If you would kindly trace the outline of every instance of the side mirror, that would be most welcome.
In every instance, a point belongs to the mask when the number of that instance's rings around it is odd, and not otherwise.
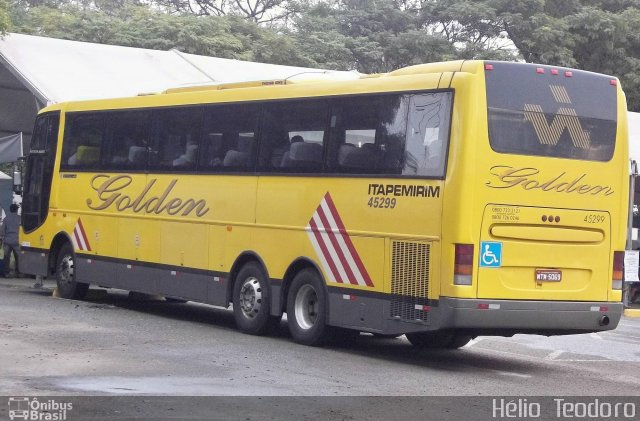
[[[23,185],[23,174],[24,166],[26,158],[24,157],[20,157],[14,166],[13,175],[13,189],[14,193],[18,195],[22,195]]]

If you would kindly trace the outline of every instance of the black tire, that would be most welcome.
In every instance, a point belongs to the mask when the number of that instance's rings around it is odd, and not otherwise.
[[[280,317],[270,315],[270,289],[267,278],[261,266],[255,262],[249,262],[242,267],[238,273],[235,281],[233,295],[233,310],[234,316],[238,329],[245,333],[256,335],[263,335],[272,331],[280,321]]]
[[[86,295],[90,284],[77,282],[75,279],[75,267],[74,263],[76,258],[72,247],[69,243],[65,243],[59,251],[56,266],[56,276],[58,295],[63,298],[70,299],[83,299]]]
[[[457,334],[453,331],[438,331],[434,332],[423,332],[406,334],[407,339],[416,347],[422,349],[457,349],[467,344],[472,338],[471,336]]]
[[[447,345],[447,349],[458,349],[464,346],[472,340],[472,336],[466,335],[455,334],[452,339]]]
[[[184,299],[178,298],[165,296],[164,299],[166,302],[170,303],[174,303],[179,304],[186,303],[189,301]]]
[[[388,334],[374,333],[372,334],[374,338],[383,339],[395,339],[403,335],[401,334]]]
[[[326,325],[327,317],[327,299],[323,282],[315,270],[311,269],[304,269],[297,274],[293,280],[287,296],[287,319],[290,332],[294,341],[303,345],[318,346],[325,344],[330,335],[330,328]]]
[[[338,346],[347,347],[352,346],[357,343],[358,339],[360,336],[360,331],[346,328],[332,327],[328,327],[329,331],[328,336],[328,343]]]

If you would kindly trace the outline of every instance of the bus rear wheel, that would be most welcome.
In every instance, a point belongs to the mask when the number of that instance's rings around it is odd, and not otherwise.
[[[263,335],[274,329],[280,321],[280,317],[270,315],[270,291],[266,276],[260,265],[255,262],[249,262],[242,267],[238,273],[234,286],[233,301],[233,311],[236,324],[241,331],[249,334],[258,335]]]
[[[85,283],[76,282],[75,263],[75,254],[72,247],[68,242],[61,249],[58,255],[56,267],[56,275],[58,294],[60,297],[68,299],[80,299],[84,298],[89,288],[89,284]]]
[[[291,334],[294,341],[301,344],[315,346],[323,345],[329,337],[329,329],[326,323],[326,318],[327,300],[323,284],[319,275],[312,269],[304,269],[297,274],[293,280],[287,298],[287,314],[288,326]]]
[[[426,332],[410,333],[405,335],[411,344],[416,347],[422,349],[457,349],[462,347],[471,341],[472,337],[467,335],[462,335],[449,331],[440,331],[436,332]]]

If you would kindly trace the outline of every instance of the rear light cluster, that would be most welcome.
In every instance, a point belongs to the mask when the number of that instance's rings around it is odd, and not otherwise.
[[[624,251],[614,251],[613,260],[612,289],[617,290],[621,290],[623,281],[624,261]]]
[[[474,246],[470,244],[455,244],[454,280],[454,285],[471,285],[472,283],[473,264]]]

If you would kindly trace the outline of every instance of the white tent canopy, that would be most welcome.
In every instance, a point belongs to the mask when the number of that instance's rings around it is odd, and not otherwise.
[[[187,54],[175,50],[162,51],[80,42],[17,34],[9,34],[0,41],[0,137],[23,132],[26,151],[37,111],[44,106],[53,103],[76,100],[132,96],[142,93],[159,92],[169,88],[199,84],[207,84],[288,78],[297,74],[324,73],[332,78],[351,79],[358,77],[356,73],[327,71],[315,69],[248,62]]]

